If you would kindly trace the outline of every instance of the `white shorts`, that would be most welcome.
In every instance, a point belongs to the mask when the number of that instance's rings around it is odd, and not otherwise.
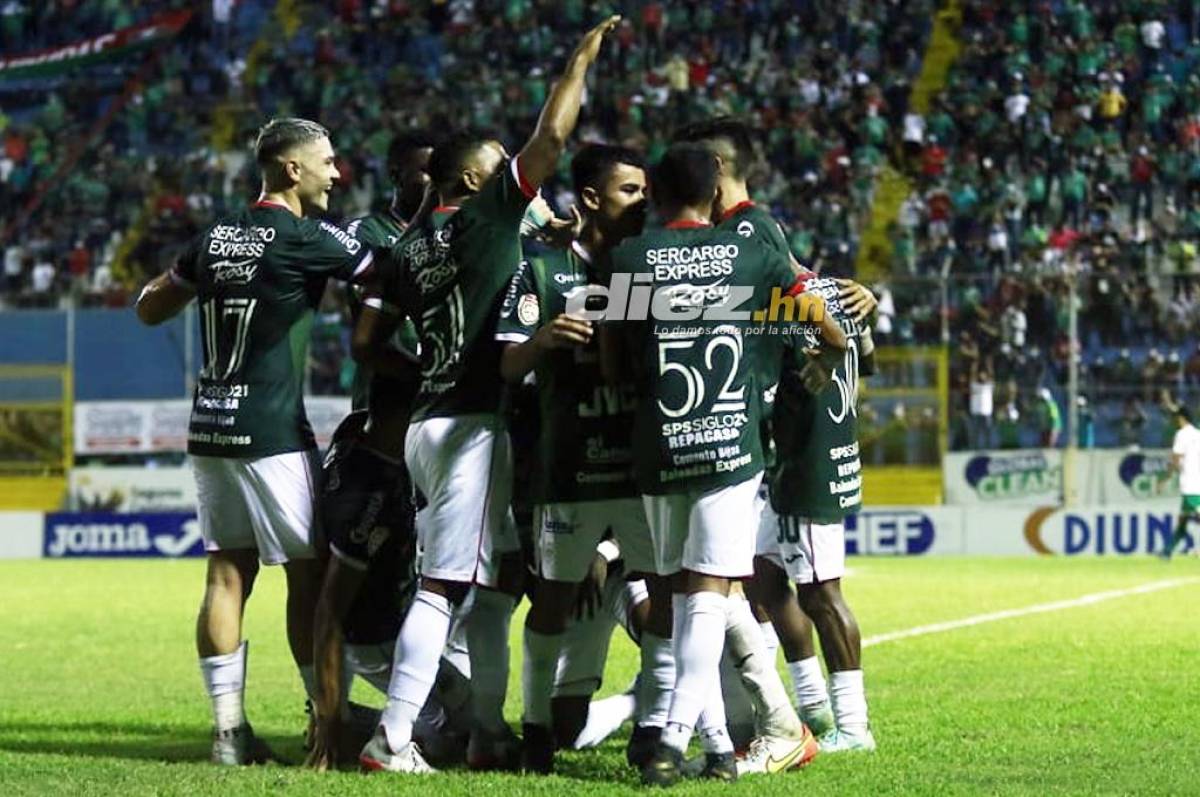
[[[759,528],[757,554],[781,568],[795,584],[810,584],[840,579],[845,573],[845,531],[843,523],[829,524],[816,524],[801,516],[778,516],[767,502],[764,508]]]
[[[553,692],[553,697],[589,696],[595,693],[602,684],[612,633],[618,625],[630,630],[629,613],[633,607],[649,598],[644,580],[627,581],[615,576],[606,581],[602,606],[589,618],[573,621],[566,630],[558,662]]]
[[[686,569],[700,574],[729,578],[749,577],[752,573],[758,512],[757,491],[764,475],[760,472],[739,483],[706,491],[642,496],[650,527],[657,575],[669,575]]]
[[[320,468],[317,450],[290,452],[256,459],[191,456],[192,467],[197,486],[199,523],[207,551],[236,550],[256,550],[263,564],[271,565],[314,558],[317,532],[315,506]]]
[[[429,418],[409,425],[405,443],[405,458],[413,483],[429,502],[418,517],[417,529],[421,551],[420,572],[424,577],[496,587],[501,555],[519,550],[519,542],[509,506],[512,486],[512,461],[508,434],[498,416],[486,414]]]
[[[534,507],[535,543],[540,576],[550,580],[578,583],[586,576],[590,565],[596,555],[596,547],[607,530],[612,529],[620,549],[626,572],[654,572],[655,565],[649,529],[641,500],[637,498],[541,504]]]

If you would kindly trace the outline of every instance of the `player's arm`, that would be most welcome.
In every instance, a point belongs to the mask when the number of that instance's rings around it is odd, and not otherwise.
[[[382,301],[376,297],[367,297],[351,338],[351,354],[355,362],[370,368],[376,373],[397,379],[414,380],[419,377],[419,362],[412,354],[390,345],[389,341],[403,319],[402,315],[396,312],[389,312]]]
[[[172,271],[168,271],[151,280],[143,289],[136,302],[136,312],[141,323],[152,326],[160,324],[174,317],[183,310],[196,294],[193,287],[179,279]]]
[[[518,156],[520,174],[531,190],[535,190],[554,173],[568,138],[574,129],[578,118],[587,71],[598,55],[604,36],[616,27],[621,18],[614,15],[590,30],[584,37],[571,56],[561,77],[554,86],[542,110],[535,131]]]
[[[537,329],[533,336],[519,344],[507,343],[502,353],[501,362],[501,376],[510,383],[519,383],[534,368],[547,351],[585,345],[590,342],[593,333],[591,322],[568,314],[563,313]]]
[[[343,698],[341,693],[344,646],[342,624],[365,578],[364,572],[346,564],[335,555],[331,558],[317,603],[314,620],[314,659],[316,683],[316,703],[317,731],[307,764],[319,770],[336,768],[338,761],[338,747],[340,736],[340,709]]]

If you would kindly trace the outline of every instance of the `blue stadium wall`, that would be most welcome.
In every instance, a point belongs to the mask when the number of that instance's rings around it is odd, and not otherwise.
[[[96,308],[75,310],[74,360],[75,399],[79,401],[178,398],[186,395],[185,320],[182,316],[155,328],[144,327],[132,311]],[[18,310],[0,312],[0,365],[27,364],[60,364],[68,362],[68,312],[53,310]],[[200,363],[199,338],[194,329],[192,339],[193,362]]]

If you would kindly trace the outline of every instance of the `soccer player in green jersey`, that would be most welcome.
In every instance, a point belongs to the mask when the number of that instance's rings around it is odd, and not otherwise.
[[[308,217],[327,209],[328,193],[339,176],[327,131],[315,122],[299,119],[274,119],[259,132],[255,154],[264,178],[259,202],[210,226],[189,245],[172,270],[148,283],[137,303],[138,317],[147,324],[159,324],[180,312],[193,297],[199,301],[204,360],[195,391],[187,441],[199,496],[199,521],[208,553],[206,590],[195,632],[201,670],[213,707],[215,724],[213,760],[223,764],[250,763],[264,754],[244,716],[243,701],[247,643],[241,640],[242,611],[261,563],[284,566],[288,584],[287,625],[289,644],[310,698],[314,697],[312,621],[320,574],[313,543],[315,484],[319,471],[315,441],[303,409],[302,386],[314,313],[328,278],[358,279],[370,272],[373,250],[339,228]]]
[[[722,116],[688,125],[675,132],[673,141],[699,143],[706,147],[717,157],[720,168],[718,197],[714,205],[714,223],[731,227],[744,237],[761,237],[768,246],[786,255],[797,273],[809,271],[792,254],[780,224],[766,210],[751,199],[748,182],[756,161],[753,129],[734,117]],[[838,279],[843,304],[860,323],[868,317],[878,303],[870,289],[852,280]]]
[[[633,477],[631,443],[635,388],[631,382],[606,384],[600,367],[598,345],[591,323],[565,312],[567,298],[583,286],[609,281],[600,268],[610,249],[623,239],[641,232],[646,210],[646,174],[640,154],[619,146],[589,145],[574,156],[571,167],[577,203],[583,222],[579,235],[568,246],[522,262],[509,287],[495,337],[505,345],[500,372],[510,383],[519,383],[534,372],[540,409],[540,427],[532,490],[538,577],[525,625],[523,680],[525,769],[545,773],[552,769],[555,741],[552,734],[551,692],[567,626],[581,583],[589,573],[597,544],[609,530],[617,537],[628,570],[652,573],[654,565],[640,496]]]
[[[408,131],[397,134],[389,146],[387,158],[387,170],[393,185],[392,201],[387,209],[352,221],[345,227],[349,233],[373,248],[385,248],[394,245],[420,207],[425,189],[429,182],[428,167],[434,144],[433,137],[421,131]],[[353,410],[366,409],[372,377],[369,350],[362,352],[366,360],[357,362],[351,392]],[[403,352],[409,352],[415,361],[418,341],[415,326],[407,319],[397,327],[392,340],[393,346]],[[358,291],[352,288],[350,293],[351,323],[355,326],[361,313],[361,299]]]
[[[815,341],[794,341],[777,393],[774,428],[778,461],[770,479],[770,504],[760,525],[756,565],[757,587],[775,622],[786,653],[812,647],[807,624],[796,625],[786,614],[792,599],[787,580],[795,582],[798,604],[816,627],[829,672],[834,726],[820,738],[822,752],[875,749],[875,742],[869,728],[861,662],[861,643],[857,623],[839,588],[845,569],[844,517],[860,509],[862,481],[857,435],[857,406],[859,375],[872,373],[874,347],[867,327],[860,328],[839,300],[840,287],[833,279],[808,278],[805,291],[826,298],[826,306],[851,336],[846,351],[833,370],[833,387],[814,393],[805,388],[800,372],[808,360],[804,351]],[[815,655],[788,662],[802,707],[809,713],[819,713],[824,700],[824,682]]]
[[[324,466],[326,473],[319,507],[330,554],[316,610],[316,670],[319,699],[314,706],[310,763],[320,769],[335,766],[345,698],[341,677],[343,644],[363,640],[362,625],[371,644],[394,641],[402,614],[388,590],[398,591],[406,608],[412,590],[401,590],[401,583],[416,583],[407,573],[415,566],[416,544],[410,479],[403,462],[403,446],[409,415],[419,376],[415,328],[409,321],[393,333],[383,371],[377,375],[369,365],[373,349],[357,339],[352,345],[358,362],[352,389],[352,414],[339,426]],[[351,221],[345,230],[370,247],[386,249],[396,242],[420,206],[429,177],[427,171],[433,140],[423,132],[398,133],[388,148],[388,172],[394,187],[388,209]],[[361,315],[361,299],[357,285],[348,287],[353,322]],[[387,622],[365,619],[377,614],[396,619],[394,629]],[[390,654],[385,661],[390,672]]]
[[[718,164],[709,150],[686,143],[670,148],[656,169],[650,187],[664,225],[625,242],[612,252],[613,274],[631,274],[632,283],[649,287],[651,319],[638,321],[633,308],[626,309],[631,349],[637,359],[638,403],[634,431],[634,467],[651,531],[657,574],[672,577],[676,683],[660,742],[641,772],[644,782],[668,786],[680,778],[683,754],[702,709],[709,709],[712,728],[721,734],[706,740],[705,776],[732,780],[737,774],[732,745],[724,729],[723,707],[707,700],[719,687],[719,663],[725,635],[730,580],[751,575],[754,543],[744,530],[756,515],[755,496],[762,477],[763,459],[758,423],[763,375],[755,363],[779,358],[782,335],[752,321],[752,312],[767,308],[772,290],[789,291],[795,279],[788,260],[762,243],[710,224],[717,193]]]
[[[508,672],[508,628],[518,589],[502,590],[500,565],[519,549],[508,505],[511,487],[510,452],[500,413],[500,344],[493,338],[504,293],[521,258],[520,221],[540,185],[553,171],[578,118],[587,71],[598,55],[604,35],[616,27],[620,17],[611,17],[588,32],[571,56],[562,77],[553,88],[532,137],[511,161],[497,142],[466,136],[452,137],[434,150],[429,170],[438,206],[425,208],[382,265],[379,295],[368,299],[360,324],[371,323],[371,314],[402,306],[417,320],[421,344],[421,380],[406,441],[405,459],[415,484],[429,502],[418,528],[422,547],[421,584],[398,638],[388,702],[379,729],[359,758],[365,768],[421,772],[427,765],[412,740],[412,725],[434,681],[454,606],[461,603],[474,583],[466,619],[476,723],[468,748],[468,765],[478,769],[510,767],[519,763],[519,748],[502,715]]]

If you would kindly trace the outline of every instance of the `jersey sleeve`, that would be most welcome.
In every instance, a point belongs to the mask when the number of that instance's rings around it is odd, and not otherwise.
[[[380,250],[371,269],[371,277],[363,284],[363,305],[390,316],[403,315],[407,289],[405,262],[398,243],[386,249]]]
[[[519,225],[531,200],[537,195],[537,189],[528,182],[521,173],[519,156],[514,157],[497,172],[483,187],[479,194],[470,201],[470,211],[496,222],[506,224]]]
[[[1186,454],[1186,436],[1182,429],[1176,432],[1173,440],[1172,453],[1181,456]]]
[[[368,244],[352,235],[347,231],[329,222],[301,218],[298,222],[297,258],[298,268],[308,276],[327,277],[356,282],[365,282],[370,278],[374,259],[374,249]]]
[[[497,341],[518,344],[530,339],[542,322],[542,315],[533,264],[528,260],[522,260],[511,279],[503,302],[495,336]]]
[[[191,240],[178,258],[175,264],[168,272],[169,279],[175,284],[192,290],[196,287],[200,257],[203,251],[203,246],[207,236],[207,230]]]

